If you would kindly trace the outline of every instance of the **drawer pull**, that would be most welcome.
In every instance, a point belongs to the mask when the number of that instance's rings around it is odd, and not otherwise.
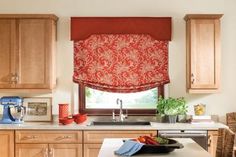
[[[66,135],[65,136],[61,136],[57,138],[57,140],[70,139],[72,138],[72,136]]]
[[[34,139],[38,138],[38,136],[34,135],[30,136],[25,136],[24,135],[23,140]]]
[[[44,157],[48,157],[48,148],[45,148],[44,151]]]
[[[54,157],[54,155],[53,148],[50,148],[49,153],[49,157]]]

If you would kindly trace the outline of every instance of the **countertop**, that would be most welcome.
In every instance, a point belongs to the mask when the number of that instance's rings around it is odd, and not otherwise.
[[[148,126],[140,126],[136,125],[130,126],[132,125],[126,126],[111,126],[107,125],[101,126],[91,126],[90,124],[94,119],[94,118],[89,117],[87,121],[81,124],[71,123],[73,124],[65,125],[59,124],[57,121],[49,123],[45,122],[25,122],[22,124],[0,124],[0,130],[216,130],[219,128],[226,128],[227,126],[221,123],[205,124],[200,124],[180,123],[171,124],[169,123],[161,123],[155,122],[155,119],[151,118],[140,117],[143,119],[137,118],[131,118],[131,120],[140,121],[150,121],[152,125]],[[96,119],[97,120],[104,120],[104,118],[98,118],[100,119]]]
[[[184,145],[184,148],[180,149],[177,149],[172,152],[168,154],[158,154],[158,156],[159,157],[170,157],[168,156],[175,157],[182,157],[186,156],[197,157],[211,157],[211,155],[190,138],[183,138],[179,139],[175,139]],[[114,151],[119,149],[119,147],[123,144],[122,139],[114,139],[106,138],[108,139],[104,139],[104,141],[100,150],[98,157],[118,157],[118,156],[114,154]],[[144,157],[152,157],[157,156],[156,154],[139,154],[133,156]]]

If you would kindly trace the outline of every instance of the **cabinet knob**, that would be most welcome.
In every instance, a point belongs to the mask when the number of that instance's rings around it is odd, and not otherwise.
[[[194,74],[192,72],[191,74],[191,84],[194,84],[195,82]]]
[[[212,136],[208,135],[208,147],[211,147],[211,141],[212,143],[211,137]]]
[[[45,148],[44,151],[44,157],[48,157],[48,148]]]
[[[19,77],[17,73],[13,74],[11,74],[11,79],[10,80],[11,84],[17,84],[19,80]]]
[[[54,155],[53,148],[50,148],[49,153],[49,157],[54,157]]]

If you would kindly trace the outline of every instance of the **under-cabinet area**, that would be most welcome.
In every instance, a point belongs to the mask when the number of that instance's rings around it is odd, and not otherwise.
[[[140,136],[147,135],[157,135],[159,131],[155,130],[83,130],[75,131],[68,130],[64,131],[50,130],[42,130],[38,131],[32,130],[4,130],[0,132],[0,142],[1,146],[0,149],[1,157],[64,157],[97,157],[103,141],[106,138],[136,138]],[[215,156],[216,147],[217,139],[218,135],[217,130],[208,130],[208,152],[214,156]]]

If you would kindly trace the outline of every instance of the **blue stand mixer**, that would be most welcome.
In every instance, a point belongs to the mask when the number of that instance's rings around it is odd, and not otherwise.
[[[2,118],[0,118],[0,124],[18,124],[23,123],[23,118],[25,114],[25,107],[22,105],[23,99],[19,97],[2,97],[0,100],[0,105],[2,105],[3,110],[1,114],[2,114]]]

